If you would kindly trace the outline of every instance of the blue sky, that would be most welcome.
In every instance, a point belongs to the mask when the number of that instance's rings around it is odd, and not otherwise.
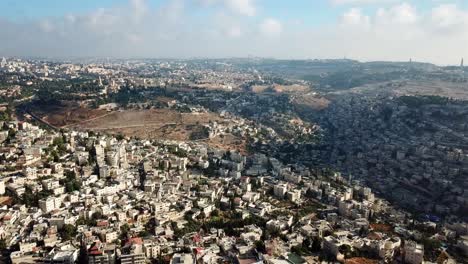
[[[93,11],[99,8],[109,8],[117,6],[123,6],[127,4],[128,0],[33,0],[2,0],[0,3],[0,16],[6,18],[17,21],[47,17],[58,17],[70,14],[82,14]],[[308,22],[322,22],[329,21],[338,15],[341,8],[340,6],[334,6],[327,1],[321,0],[296,0],[292,1],[278,0],[262,0],[260,1],[267,4],[261,6],[261,12],[265,15],[276,15],[292,19],[299,17]],[[147,3],[154,8],[168,1],[162,0],[151,0]]]
[[[460,56],[468,57],[468,46],[456,43],[468,43],[468,1],[464,0],[240,0],[1,0],[0,5],[0,34],[7,36],[8,42],[0,42],[0,55],[49,56],[122,56],[185,57],[198,56],[217,57],[253,55],[284,58],[316,58],[331,57],[336,58],[346,56],[364,60],[404,60],[413,55],[415,60],[430,61],[442,64],[458,61]]]

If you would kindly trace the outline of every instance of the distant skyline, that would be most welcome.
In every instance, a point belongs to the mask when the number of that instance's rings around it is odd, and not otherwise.
[[[387,0],[154,0],[84,0],[74,1],[52,0],[5,0],[0,3],[0,56],[49,57],[146,57],[157,58],[166,57],[177,58],[206,57],[210,58],[255,56],[283,59],[333,59],[346,57],[363,61],[385,60],[390,61],[420,61],[446,65],[459,65],[462,57],[468,58],[468,1],[420,0],[407,1]]]

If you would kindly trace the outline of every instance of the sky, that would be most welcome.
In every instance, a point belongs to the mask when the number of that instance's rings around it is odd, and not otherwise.
[[[186,58],[201,57],[216,58],[253,56],[286,59],[303,59],[350,58],[366,61],[384,60],[401,61],[408,60],[430,62],[442,65],[458,65],[462,57],[468,58],[468,0],[264,0],[65,0],[1,0],[0,5],[0,56],[43,57],[63,58],[68,57],[161,58]]]

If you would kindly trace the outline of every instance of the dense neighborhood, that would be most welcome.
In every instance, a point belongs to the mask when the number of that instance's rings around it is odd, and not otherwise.
[[[468,258],[467,187],[466,124],[446,121],[456,116],[462,120],[468,113],[463,101],[437,101],[438,97],[417,97],[419,101],[403,96],[389,100],[364,94],[348,94],[339,98],[332,90],[329,103],[321,95],[327,87],[307,81],[289,80],[238,62],[193,61],[88,63],[68,63],[3,59],[1,63],[1,105],[0,140],[0,247],[4,262],[19,263],[161,263],[182,264],[203,263],[278,264],[321,263],[464,263]],[[111,131],[84,127],[90,122],[103,120],[107,115],[151,111],[156,109],[182,115],[216,114],[216,121],[186,125],[169,123],[162,127],[182,127],[190,132],[189,141],[129,134],[124,120]],[[83,108],[100,114],[71,124],[59,122],[34,110],[36,104],[48,104],[79,99]],[[319,102],[304,113],[302,99]],[[225,141],[230,137],[237,139],[230,146]],[[317,61],[318,66],[338,62]],[[463,73],[446,68],[449,75]],[[151,122],[144,121],[142,125],[145,130]]]

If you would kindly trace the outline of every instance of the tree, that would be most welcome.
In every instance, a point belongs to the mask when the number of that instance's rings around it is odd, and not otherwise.
[[[140,237],[147,237],[151,235],[147,230],[143,230],[139,232],[138,235]]]
[[[7,110],[3,112],[0,112],[0,121],[10,121],[11,119],[11,112],[8,107]]]
[[[103,214],[99,211],[95,211],[97,212],[93,213],[92,218],[98,220],[98,219],[102,219],[104,218]]]
[[[120,228],[121,233],[120,235],[120,239],[122,240],[127,238],[130,230],[130,227],[127,223],[123,225]]]
[[[435,239],[425,238],[422,242],[424,246],[424,253],[427,259],[435,260],[440,253],[440,249],[442,245],[440,241]]]
[[[3,238],[1,239],[0,240],[0,251],[6,250],[7,248],[6,240]]]
[[[352,253],[353,253],[351,246],[346,244],[344,244],[339,247],[339,252],[343,254],[346,257],[344,258],[348,258],[352,257]]]
[[[45,198],[51,195],[53,193],[52,192],[47,190],[43,190],[39,192],[33,192],[33,191],[29,186],[25,186],[25,191],[22,196],[21,195],[20,201],[27,206],[32,207],[38,207],[39,205],[39,200],[43,198]]]
[[[262,253],[266,253],[266,248],[265,243],[261,240],[257,240],[259,241],[255,241],[255,247],[257,251]]]
[[[91,218],[92,219],[86,219],[82,217],[81,217],[76,221],[76,225],[83,225],[92,226],[96,226],[97,223],[96,220]]]
[[[123,134],[120,133],[116,135],[116,139],[119,141],[121,141],[125,138]]]
[[[69,193],[75,191],[77,191],[81,189],[81,183],[76,177],[76,175],[74,171],[67,171],[63,174],[65,174],[65,179],[61,180],[60,181],[61,184],[65,186],[66,192]]]
[[[219,215],[219,210],[217,209],[213,210],[211,213],[211,217],[218,217]]]
[[[318,237],[314,237],[312,242],[311,249],[313,252],[317,252],[321,250],[321,242],[319,238]]]
[[[59,232],[63,240],[70,240],[74,238],[77,234],[77,229],[74,225],[66,224],[59,230]]]
[[[34,194],[31,189],[32,188],[27,187],[26,186],[25,191],[21,197],[21,202],[27,206],[30,207],[38,205],[38,201],[36,201],[36,198]]]

